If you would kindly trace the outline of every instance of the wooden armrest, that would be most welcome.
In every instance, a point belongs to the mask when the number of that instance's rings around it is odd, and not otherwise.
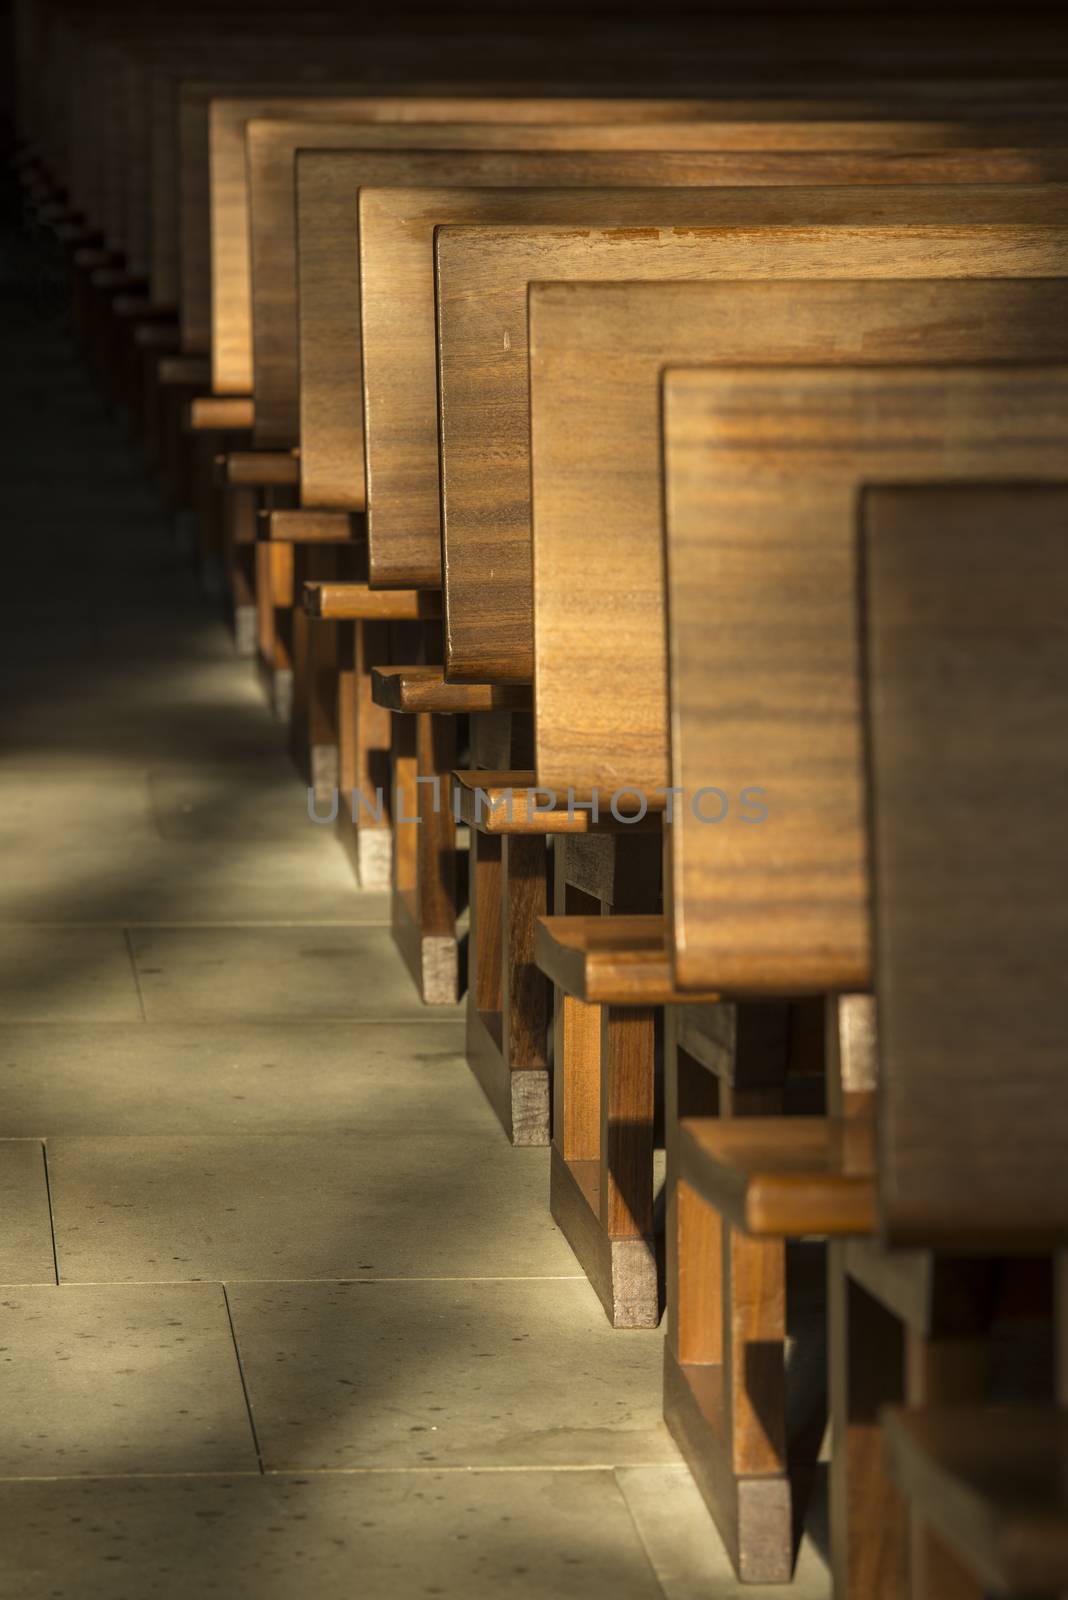
[[[182,354],[177,354],[163,357],[158,364],[157,373],[159,384],[166,386],[190,386],[202,384],[210,381],[210,363],[207,357]]]
[[[534,959],[540,969],[569,995],[592,1004],[638,1005],[651,1006],[670,1004],[684,998],[676,992],[665,918],[659,915],[626,916],[558,916],[538,918]]]
[[[823,1118],[750,1117],[733,1119],[691,1118],[679,1122],[678,1176],[736,1227],[753,1236],[792,1238],[818,1235],[840,1237],[872,1234],[876,1225],[872,1127],[868,1120],[839,1121]]]
[[[418,665],[374,668],[372,672],[372,699],[376,704],[397,712],[465,713],[509,709],[530,709],[532,693],[528,687],[487,683],[477,684],[445,682],[443,667]]]
[[[310,617],[335,621],[358,620],[413,620],[441,617],[441,591],[371,589],[367,583],[310,581],[304,584],[303,595],[305,613]]]
[[[902,1490],[927,1525],[988,1591],[1007,1596],[1053,1595],[1068,1590],[1068,1411],[1024,1408],[1009,1410],[948,1407],[913,1411],[893,1410],[883,1415],[892,1472]]]
[[[363,533],[362,524],[354,524],[352,514],[346,511],[337,511],[306,509],[275,510],[266,514],[269,536],[271,540],[297,544],[350,544]]]
[[[296,486],[299,481],[299,459],[293,451],[238,450],[225,453],[216,458],[218,469],[218,480],[222,486],[251,487]]]
[[[570,816],[566,801],[549,809],[535,809],[547,802],[550,793],[537,787],[535,772],[528,770],[494,772],[476,769],[455,771],[452,775],[456,786],[460,819],[487,835],[526,835],[618,833],[632,831],[646,833],[660,831],[661,821],[659,814],[647,813],[644,817],[627,822],[619,821],[605,804],[596,822],[588,810],[572,807]]]
[[[188,411],[188,425],[191,431],[244,431],[254,426],[254,405],[252,397],[207,395],[198,397],[191,402]]]

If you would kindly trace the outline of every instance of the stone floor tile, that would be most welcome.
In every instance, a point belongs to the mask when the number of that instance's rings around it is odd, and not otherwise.
[[[0,1137],[316,1132],[335,1134],[371,1128],[411,1131],[451,1125],[500,1139],[499,1129],[465,1061],[463,1022],[440,1020],[432,1028],[419,1017],[407,1022],[29,1024],[7,1025],[0,1036]]]
[[[111,1286],[0,1288],[0,1417],[0,1477],[61,1476],[255,1470],[257,1462],[223,1290],[220,1285]]]
[[[323,1279],[377,1277],[574,1276],[580,1269],[548,1211],[548,1152],[510,1148],[494,1125],[476,1145],[468,1128],[451,1124],[437,1131],[385,1136],[375,1127],[350,1135],[204,1136],[144,1138],[59,1138],[49,1141],[49,1166],[60,1278],[65,1282]]]
[[[15,1140],[0,1140],[0,1284],[55,1284],[55,1269],[47,1181],[43,1145],[35,1139]]]
[[[123,929],[108,928],[72,928],[0,927],[0,1013],[6,1022],[43,1021],[116,1022],[141,1020],[143,1014],[138,992],[138,985]]]
[[[458,1010],[436,1007],[432,1013],[422,1006],[411,978],[390,940],[377,928],[315,927],[261,928],[134,929],[130,934],[147,1017],[151,1022],[208,1019],[393,1018],[417,1015],[432,1020]]]
[[[807,1535],[802,1541],[792,1582],[787,1585],[755,1585],[741,1583],[734,1572],[722,1542],[688,1469],[682,1464],[623,1466],[615,1472],[667,1600],[755,1600],[764,1596],[786,1600],[831,1600],[830,1572],[814,1538]]]
[[[613,1331],[586,1281],[510,1281],[233,1285],[228,1293],[255,1426],[266,1466],[277,1470],[435,1466],[570,1466],[676,1460],[679,1454],[661,1419],[662,1335],[655,1331]]]
[[[353,1600],[428,1600],[441,1596],[483,1600],[660,1600],[661,1593],[610,1472],[534,1472],[331,1474],[314,1477],[151,1479],[104,1482],[0,1484],[0,1518],[4,1525],[5,1600],[187,1600],[190,1595],[221,1595],[227,1600]]]

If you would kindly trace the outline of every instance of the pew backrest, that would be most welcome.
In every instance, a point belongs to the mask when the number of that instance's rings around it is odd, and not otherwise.
[[[981,463],[977,485],[873,488],[861,500],[861,592],[876,982],[880,1009],[876,1179],[882,1227],[889,1241],[1012,1250],[1062,1247],[1068,1237],[1068,1187],[1063,1166],[1068,1134],[1063,1033],[1064,976],[1068,966],[1068,740],[1068,483],[992,485]]]
[[[898,318],[867,320],[866,366],[729,367],[670,371],[664,379],[665,505],[671,719],[671,782],[679,791],[669,840],[671,924],[677,981],[686,989],[714,972],[727,993],[843,992],[871,987],[870,874],[862,752],[862,682],[857,620],[857,505],[866,485],[984,478],[994,483],[1068,476],[1068,368],[1053,363],[1018,366],[1006,359],[1037,340],[1044,314],[1042,284],[941,286],[916,321],[928,285],[872,286]],[[955,306],[970,354],[990,356],[991,365],[890,365],[896,353],[913,362],[922,326],[925,358],[948,355],[934,331],[939,300],[945,326]],[[986,352],[981,299],[989,286],[1010,292],[997,314],[1005,320]],[[843,296],[838,331],[859,329]],[[924,827],[919,815],[900,826]]]
[[[1046,229],[1064,216],[1062,191],[925,188],[778,189],[612,197],[593,196],[585,225],[565,227],[440,228],[437,246],[442,511],[437,508],[437,460],[423,469],[422,512],[409,522],[409,539],[420,525],[428,565],[436,559],[437,523],[441,515],[446,583],[446,670],[452,676],[530,681],[533,674],[533,604],[531,558],[527,286],[532,280],[597,281],[686,278],[1036,273],[1059,269]],[[614,540],[616,508],[604,501],[597,526]],[[963,249],[957,229],[972,231],[976,248]],[[642,568],[656,558],[646,541]],[[614,461],[614,441],[608,439],[603,454]]]

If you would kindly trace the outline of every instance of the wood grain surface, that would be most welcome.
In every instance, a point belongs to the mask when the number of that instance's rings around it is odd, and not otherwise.
[[[1016,432],[1039,477],[1068,476],[1065,389],[1043,410],[1040,390],[1021,379],[1011,387],[993,386],[989,416],[999,444],[972,454],[972,471],[984,487],[875,490],[866,497],[863,571],[876,979],[880,1013],[878,1109],[879,1192],[882,1227],[892,1243],[938,1243],[1041,1250],[1068,1238],[1068,1107],[1064,1097],[1063,980],[1068,963],[1068,846],[1064,821],[1068,808],[1068,487],[990,487],[1016,457],[999,439]],[[944,405],[957,413],[971,402],[946,381]],[[1060,430],[1054,458],[1039,441]]]
[[[530,282],[834,276],[996,275],[1051,271],[1048,227],[1065,217],[1062,192],[925,189],[843,189],[593,195],[581,227],[442,229],[438,236],[439,350],[447,672],[456,677],[494,676],[530,681],[533,666],[527,293]],[[614,545],[617,489],[590,514]],[[612,439],[595,448],[588,429],[582,434],[587,453],[614,460]],[[968,225],[976,227],[976,249],[960,249]],[[656,558],[645,540],[640,571]],[[436,514],[424,490],[428,525]],[[807,158],[797,159],[796,174],[804,173]],[[932,230],[941,221],[948,230],[939,237]],[[1017,231],[997,231],[1012,220]]]
[[[576,194],[510,195],[502,192],[364,193],[359,200],[362,352],[372,574],[377,583],[438,583],[442,525],[432,346],[435,327],[430,259],[434,229],[450,224],[574,223],[640,228],[659,223],[691,226],[714,220],[763,220],[760,197],[748,205],[733,192],[734,212],[712,193],[670,203],[675,188],[857,183],[929,185],[938,181],[1052,178],[1066,173],[1064,152],[933,151],[896,154],[890,130],[883,153],[850,149],[851,123],[820,134],[834,148],[807,154],[698,150],[724,141],[722,126],[556,129],[557,142],[592,144],[592,135],[621,147],[624,140],[680,144],[684,133],[695,150],[688,160],[678,148],[654,157],[545,158],[542,183],[591,185],[588,211]],[[481,511],[479,547],[466,558],[463,538],[458,538],[457,583],[467,574],[501,624],[501,648],[492,660],[463,661],[463,603],[459,604],[446,667],[454,676],[530,676],[529,536],[523,539],[518,573],[509,538],[512,522],[528,501],[524,413],[522,450],[483,437],[483,418],[500,434],[505,420],[485,394],[484,368],[523,359],[526,337],[508,344],[498,315],[468,396],[479,423],[457,430],[475,464],[470,485]],[[302,441],[309,485],[318,497],[320,470],[349,497],[360,494],[355,472],[361,440],[358,397],[348,398],[356,337],[352,309],[342,310],[338,245],[329,249],[325,220],[315,221],[302,204],[300,228],[312,228],[315,248],[301,246],[301,281],[311,283],[301,311]],[[452,317],[462,325],[466,311],[499,311],[499,289],[474,243],[475,284],[457,279]],[[630,182],[670,190],[657,204],[615,205],[591,186]],[[675,265],[668,260],[669,246],[693,243],[664,232],[654,275],[696,275],[692,249]],[[641,276],[637,234],[629,252],[618,247],[606,253],[604,276]],[[351,198],[328,201],[320,190],[314,210],[337,207],[334,237],[351,237]],[[513,179],[499,166],[500,182],[537,183],[537,158],[517,156]],[[534,259],[527,274],[581,275],[580,266]],[[906,147],[916,130],[906,122],[902,137]],[[495,470],[482,470],[489,444]]]
[[[994,481],[1068,476],[1068,368],[1055,365],[1014,366],[1003,361],[987,366],[747,367],[680,370],[666,374],[664,395],[671,716],[671,781],[691,797],[710,783],[732,798],[751,785],[762,788],[767,820],[746,827],[735,810],[718,826],[700,822],[692,804],[680,803],[671,836],[671,895],[676,972],[681,988],[718,983],[727,992],[849,991],[871,985],[870,884],[862,757],[861,684],[857,620],[857,501],[865,484],[984,478]],[[946,342],[997,358],[1040,342],[1050,356],[1058,343],[1042,307],[1048,284],[869,287],[894,319],[864,316],[855,324],[844,294],[836,305],[840,358],[863,325],[868,359],[879,360],[945,352]],[[1010,295],[984,333],[984,293],[990,287]],[[794,300],[794,326],[803,339],[802,302]]]
[[[989,249],[996,249],[1006,276],[1019,264],[1034,273],[1062,271],[1067,257],[1060,228],[991,227],[961,230],[912,227],[874,251],[879,273],[962,274],[957,282],[856,281],[535,286],[531,291],[536,743],[539,781],[553,788],[611,792],[621,783],[641,785],[649,795],[668,783],[666,650],[662,547],[658,377],[671,362],[889,362],[921,356],[943,360],[1052,358],[1068,348],[1060,335],[1067,287],[1057,280],[967,282]],[[864,230],[824,234],[824,270],[829,274],[864,273],[874,249]],[[791,256],[786,235],[776,246],[776,263]]]

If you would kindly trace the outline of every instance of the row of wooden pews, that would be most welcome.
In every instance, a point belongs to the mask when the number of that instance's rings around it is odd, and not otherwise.
[[[547,1203],[616,1329],[665,1326],[664,1412],[743,1582],[788,1584],[802,1531],[829,1475],[829,1559],[838,1600],[1049,1598],[1068,1591],[1068,1113],[1064,1099],[1068,761],[1068,38],[1050,17],[776,17],[775,43],[760,18],[466,11],[385,21],[369,12],[178,4],[167,12],[46,2],[20,9],[21,176],[31,213],[65,255],[84,355],[144,449],[207,591],[217,599],[283,725],[314,816],[334,822],[360,889],[390,889],[393,935],[427,1006],[466,1005],[468,1061],[511,1142],[547,1147]]]

